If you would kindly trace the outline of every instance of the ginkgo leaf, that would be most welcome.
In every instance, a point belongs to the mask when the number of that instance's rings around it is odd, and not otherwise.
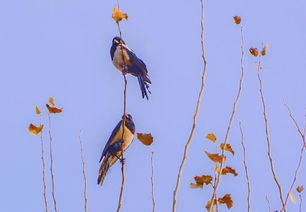
[[[208,201],[205,207],[208,211],[209,211],[211,204],[211,203],[212,202]],[[213,206],[217,204],[217,202],[214,198],[213,202]]]
[[[217,154],[211,154],[206,151],[205,150],[206,155],[210,158],[209,159],[216,163],[222,163],[222,159],[224,163],[226,160],[226,156],[224,156]]]
[[[55,113],[53,114],[60,113],[62,112],[62,108],[59,108],[53,107],[48,104],[46,104],[47,110],[48,108],[49,113]]]
[[[234,156],[235,153],[232,148],[230,144],[225,144],[225,146],[223,142],[221,145],[220,143],[220,148],[226,150],[224,151],[228,151],[231,152]]]
[[[253,56],[257,57],[259,54],[257,48],[250,48],[249,51]]]
[[[262,56],[265,56],[268,48],[268,45],[265,45],[262,50],[261,53]]]
[[[28,128],[28,130],[31,134],[35,136],[39,134],[42,130],[44,126],[42,125],[38,126],[38,127],[32,124],[30,124]]]
[[[228,209],[232,208],[233,204],[233,202],[231,198],[231,194],[225,194],[223,197],[218,199],[218,202],[221,204],[226,204],[226,205]]]
[[[195,176],[194,179],[196,183],[190,183],[190,187],[193,188],[199,188],[203,189],[203,185],[205,184],[207,185],[211,183],[212,179],[213,178],[209,175],[204,175],[200,176]]]
[[[35,112],[38,116],[39,114],[40,116],[41,112],[40,110],[36,105]]]
[[[215,143],[217,139],[214,133],[210,133],[208,134],[207,134],[206,138],[211,141]]]
[[[291,193],[290,191],[289,195],[290,199],[293,204],[296,204],[297,201],[292,191]]]
[[[50,105],[53,107],[55,106],[53,97],[50,97],[49,100]]]
[[[233,17],[235,24],[239,25],[241,22],[241,17],[237,16],[235,16]]]
[[[300,193],[304,190],[303,185],[299,185],[296,189],[297,192]]]
[[[221,175],[234,174],[232,175],[237,176],[238,174],[235,169],[232,168],[227,166],[228,167],[223,168],[221,172],[220,171],[220,166],[216,166],[215,171],[215,172],[221,174]]]
[[[123,19],[127,19],[126,20],[128,19],[128,15],[125,13],[123,13],[116,7],[113,8],[113,13],[112,17],[115,22],[118,23]]]
[[[151,134],[149,134],[137,133],[137,137],[139,141],[140,140],[144,145],[149,146],[153,143],[153,138]]]

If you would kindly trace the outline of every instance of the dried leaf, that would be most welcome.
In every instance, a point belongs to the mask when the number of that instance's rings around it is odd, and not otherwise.
[[[209,158],[210,159],[214,162],[217,163],[221,163],[223,159],[223,162],[227,161],[226,160],[226,156],[224,156],[217,154],[211,154],[206,151],[205,152],[206,154]]]
[[[194,179],[196,183],[190,183],[190,187],[194,189],[196,188],[200,188],[203,189],[203,185],[205,184],[207,185],[211,183],[212,179],[213,178],[209,175],[203,175],[201,176],[195,176]]]
[[[208,134],[207,134],[206,138],[211,141],[215,143],[217,139],[214,133],[210,133]]]
[[[139,141],[140,140],[144,145],[149,146],[153,143],[153,138],[151,134],[149,134],[137,133],[137,137]]]
[[[227,208],[229,209],[233,206],[233,202],[231,198],[231,194],[227,194],[225,195],[221,198],[218,199],[218,202],[221,204],[226,204]]]
[[[239,25],[241,22],[241,17],[237,16],[235,16],[233,17],[235,24]]]
[[[225,144],[225,146],[223,142],[221,145],[220,143],[220,148],[226,150],[224,151],[228,151],[231,152],[234,156],[235,153],[232,148],[230,144]]]
[[[51,97],[50,96],[49,101],[50,104],[53,108],[55,106],[54,101],[55,100]]]
[[[39,114],[40,116],[41,112],[40,110],[36,105],[35,112],[38,116]]]
[[[53,114],[60,113],[62,112],[62,108],[59,108],[53,107],[48,104],[46,104],[47,110],[48,108],[49,113],[55,113]]]
[[[220,166],[216,166],[215,171],[216,173],[220,173],[221,175],[234,174],[232,175],[237,176],[238,174],[235,169],[232,168],[227,166],[228,167],[223,168],[221,173],[220,170]]]
[[[30,124],[28,128],[28,130],[31,134],[35,136],[39,134],[42,130],[44,126],[42,125],[38,126],[38,127],[32,124]]]
[[[126,20],[128,19],[128,15],[125,13],[123,13],[116,7],[113,8],[113,13],[112,17],[115,22],[118,23],[123,19],[127,19]]]
[[[250,48],[249,51],[253,56],[257,57],[259,53],[258,52],[257,48]]]
[[[299,185],[296,189],[297,192],[300,193],[304,190],[303,185]]]
[[[293,204],[296,204],[297,201],[292,191],[291,193],[290,191],[289,195],[290,199]]]
[[[261,53],[262,56],[265,56],[268,48],[268,45],[265,45],[262,50]]]
[[[212,202],[208,201],[205,207],[208,211],[209,211],[211,204],[211,203]],[[214,198],[213,202],[213,206],[217,204],[217,202]]]

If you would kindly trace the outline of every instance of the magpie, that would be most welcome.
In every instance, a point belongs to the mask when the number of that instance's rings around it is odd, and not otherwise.
[[[106,144],[102,153],[101,157],[99,161],[100,162],[102,161],[99,171],[98,184],[102,185],[108,170],[119,158],[120,160],[121,152],[121,144],[124,152],[129,146],[132,142],[135,134],[135,125],[133,121],[132,116],[129,114],[126,115],[124,130],[124,136],[122,137],[123,132],[123,128],[122,124],[124,117],[125,116],[122,116],[122,121],[121,119],[113,131]]]
[[[112,45],[110,51],[111,58],[114,65],[122,74],[130,74],[138,78],[138,80],[142,94],[142,98],[146,97],[147,101],[148,99],[148,93],[150,93],[149,88],[149,84],[151,84],[151,82],[148,76],[148,72],[145,64],[142,60],[138,58],[134,52],[128,47],[122,39],[118,37],[114,37],[112,41]]]

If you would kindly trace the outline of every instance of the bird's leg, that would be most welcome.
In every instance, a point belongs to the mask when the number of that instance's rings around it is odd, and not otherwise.
[[[122,65],[123,70],[122,68],[122,74],[125,75],[128,73],[128,68],[126,64],[125,63],[123,64]]]
[[[118,157],[118,155],[117,153],[118,153],[121,151],[121,147],[123,143],[123,140],[121,139],[119,140],[109,147],[109,153],[114,156],[119,160],[120,160],[121,164],[122,162],[123,164],[125,159],[120,157],[120,153]]]

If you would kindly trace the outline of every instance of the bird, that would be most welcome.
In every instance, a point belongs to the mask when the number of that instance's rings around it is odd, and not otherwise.
[[[138,80],[142,94],[142,98],[146,98],[148,101],[148,93],[152,93],[149,90],[149,84],[151,84],[151,82],[148,75],[148,71],[144,62],[139,58],[135,54],[132,49],[130,49],[120,37],[114,37],[112,41],[112,45],[110,51],[111,58],[114,65],[122,74],[130,74],[138,78]]]
[[[122,118],[112,132],[105,146],[100,159],[99,163],[102,161],[99,171],[98,184],[102,185],[108,170],[118,159],[123,160],[125,160],[120,158],[121,154],[121,150],[123,149],[123,153],[129,147],[133,140],[135,133],[135,124],[134,124],[132,116],[129,114],[127,114],[122,116]],[[125,120],[124,133],[123,130],[123,125],[122,123],[124,119],[125,116]],[[121,135],[124,134],[124,136]]]

